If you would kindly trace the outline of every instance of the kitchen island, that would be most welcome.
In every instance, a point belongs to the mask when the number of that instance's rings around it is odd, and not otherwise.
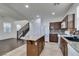
[[[42,36],[35,36],[37,37],[33,36],[35,37],[30,37],[27,41],[27,56],[39,56],[41,53],[44,47],[45,43],[44,35],[40,35]]]

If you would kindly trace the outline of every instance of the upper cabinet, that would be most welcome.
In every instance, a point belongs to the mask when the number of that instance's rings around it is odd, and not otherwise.
[[[75,27],[75,14],[70,14],[72,15],[68,15],[68,29],[74,29]]]
[[[51,22],[49,25],[50,34],[52,32],[56,32],[61,29],[61,22]]]
[[[72,15],[68,15],[68,26],[67,29],[68,27],[68,31],[73,32],[75,29],[75,14],[70,14]]]
[[[61,28],[66,28],[66,22],[64,20],[61,24]]]
[[[51,22],[50,25],[50,30],[57,30],[61,29],[61,22]]]
[[[66,16],[61,23],[61,29],[67,29],[67,24],[68,16]]]
[[[63,28],[71,32],[73,32],[75,29],[75,14],[69,14],[71,15],[67,15],[63,20],[61,23],[61,28]]]

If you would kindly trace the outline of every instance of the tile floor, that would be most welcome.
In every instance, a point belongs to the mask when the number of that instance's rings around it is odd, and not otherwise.
[[[62,52],[61,51],[58,47],[57,43],[46,43],[44,49],[40,55],[41,56],[62,56]],[[2,56],[26,56],[26,44],[24,44],[24,45],[18,48],[17,48],[14,50]]]
[[[41,56],[63,56],[61,51],[60,48],[59,48],[57,43],[46,43],[44,49],[40,55]]]

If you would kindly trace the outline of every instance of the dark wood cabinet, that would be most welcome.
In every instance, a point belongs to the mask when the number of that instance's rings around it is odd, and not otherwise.
[[[68,15],[65,17],[64,18],[61,22],[61,29],[67,29],[68,23]]]
[[[61,37],[60,44],[60,48],[64,56],[68,56],[68,51],[67,42],[64,40],[65,39]]]
[[[61,22],[51,22],[49,27],[50,31],[55,30],[60,30],[61,28]]]
[[[69,15],[68,15],[65,17],[64,18],[61,22],[61,27],[63,30],[63,28],[71,33],[75,30],[75,14],[71,14]]]
[[[58,42],[58,35],[57,35],[59,30],[61,29],[61,22],[51,22],[49,28],[50,33],[49,36],[49,42]]]
[[[44,36],[40,38],[35,41],[33,40],[27,40],[27,56],[39,56],[43,49],[45,44]]]
[[[71,34],[75,29],[75,14],[70,14],[72,15],[68,15],[68,26],[67,27],[69,32],[70,30]]]
[[[49,40],[51,42],[58,42],[58,35],[56,34],[50,34],[49,37],[50,35]]]

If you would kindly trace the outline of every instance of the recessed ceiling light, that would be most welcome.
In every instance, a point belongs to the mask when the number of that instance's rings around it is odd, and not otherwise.
[[[52,12],[52,15],[55,15],[55,12]]]
[[[25,5],[26,8],[29,8],[29,5]]]

